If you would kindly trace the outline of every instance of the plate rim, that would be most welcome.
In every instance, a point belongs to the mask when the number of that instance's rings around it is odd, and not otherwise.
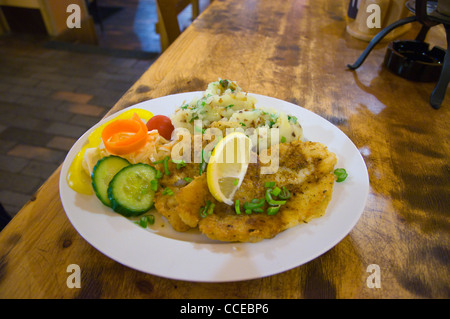
[[[67,211],[68,204],[63,196],[68,191],[75,192],[70,189],[66,182],[66,174],[67,170],[70,165],[69,161],[73,157],[76,147],[82,145],[92,131],[101,124],[132,108],[144,108],[152,112],[152,105],[166,99],[177,99],[184,96],[186,100],[204,92],[202,91],[194,91],[168,95],[139,102],[109,115],[101,120],[90,128],[76,141],[67,154],[62,165],[59,181],[59,191],[62,204],[65,213],[70,222],[80,236],[88,243],[104,255],[120,264],[139,271],[161,277],[176,280],[180,280],[194,282],[229,282],[249,280],[271,276],[293,269],[315,259],[328,251],[334,247],[348,235],[360,219],[365,208],[370,188],[370,182],[366,164],[361,154],[351,139],[335,125],[319,115],[305,108],[290,102],[276,98],[259,94],[251,93],[247,95],[254,96],[257,100],[256,107],[266,107],[260,104],[262,99],[264,101],[269,100],[278,103],[297,108],[313,117],[317,117],[324,121],[340,134],[343,139],[356,151],[357,156],[356,160],[363,165],[364,173],[363,179],[367,188],[363,194],[363,198],[359,201],[360,205],[357,209],[358,213],[352,218],[352,222],[347,224],[344,230],[340,231],[338,236],[318,250],[308,258],[299,262],[290,262],[289,265],[278,265],[271,271],[256,272],[253,274],[245,271],[241,273],[229,274],[221,277],[217,277],[211,273],[205,273],[205,277],[178,273],[173,275],[158,271],[152,271],[147,268],[138,265],[134,262],[125,260],[118,258],[108,249],[104,247],[104,243],[93,240],[85,230],[80,230],[79,225],[72,214]],[[175,241],[175,244],[185,248],[193,245],[198,247],[194,249],[213,251],[214,250],[210,243],[193,243],[165,237],[153,234],[152,238],[158,242],[154,236],[160,237],[164,241]],[[263,242],[257,243],[221,243],[221,247],[226,247],[231,254],[237,254],[239,259],[239,249],[234,248],[237,246],[246,249],[247,247],[261,244]],[[175,104],[168,107],[171,111],[175,110],[184,101],[180,101],[179,104]],[[144,232],[146,234],[150,233],[133,225],[139,233]],[[315,222],[322,220],[324,216],[314,220]],[[297,226],[286,231],[294,231]],[[275,239],[269,239],[264,241],[266,243]],[[301,123],[303,128],[305,123]],[[212,256],[216,256],[213,252]]]

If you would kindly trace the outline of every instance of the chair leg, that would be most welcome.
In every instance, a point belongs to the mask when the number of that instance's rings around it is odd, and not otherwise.
[[[348,64],[347,67],[350,69],[354,70],[361,66],[361,65],[376,45],[377,44],[389,33],[396,28],[406,24],[411,23],[418,20],[416,16],[412,16],[397,21],[388,26],[382,30],[370,41],[368,46],[353,65]]]
[[[198,16],[200,12],[199,4],[199,0],[191,0],[192,8],[192,21],[196,19]]]
[[[93,14],[97,20],[99,24],[101,31],[104,31],[103,23],[102,19],[98,5],[97,0],[93,0],[90,4],[91,8],[92,8]]]
[[[448,51],[450,47],[450,25],[445,24],[444,26],[446,31],[447,43],[447,51],[444,60],[441,73],[437,84],[431,95],[430,99],[430,103],[434,109],[439,109],[445,96],[446,91],[449,84],[450,78],[450,55]]]

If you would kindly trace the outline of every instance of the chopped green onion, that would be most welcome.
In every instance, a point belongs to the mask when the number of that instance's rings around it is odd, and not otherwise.
[[[186,163],[182,160],[174,160],[172,159],[171,161],[176,164],[176,168],[179,169],[186,166]]]
[[[135,223],[144,228],[147,228],[148,225],[153,225],[155,221],[155,217],[152,215],[145,215],[147,216],[142,216],[139,221],[136,221]]]
[[[200,216],[203,218],[205,218],[207,215],[208,203],[206,206],[202,206],[200,209]]]
[[[274,119],[275,120],[277,120],[279,116],[277,113],[270,113],[270,117]]]
[[[249,202],[244,203],[244,206],[243,204],[244,209],[249,209],[254,210],[255,208],[259,208],[263,206],[265,201],[265,199],[263,198],[261,199],[257,199],[251,200],[253,201],[249,203]]]
[[[199,164],[199,175],[202,175],[203,172],[206,171],[206,166],[207,164],[205,160],[204,159],[204,150],[202,150],[201,154],[202,158],[201,156],[201,162]]]
[[[143,228],[147,228],[147,222],[146,218],[142,217],[141,217],[139,221],[138,221],[135,223]]]
[[[151,163],[155,165],[157,164],[160,164],[164,162],[164,159],[157,161]]]
[[[153,225],[155,223],[155,219],[154,215],[147,215],[146,218],[149,225]]]
[[[154,165],[163,163],[164,165],[165,173],[166,175],[170,175],[170,172],[168,166],[169,156],[166,156],[163,160],[159,160],[159,161],[152,162],[153,165],[154,163]],[[157,175],[158,177],[158,172]]]
[[[281,139],[281,143],[285,143],[286,141],[286,137],[282,136]]]
[[[164,168],[165,172],[164,170],[165,175],[170,175],[169,167],[168,166],[169,156],[166,156],[164,159],[163,165],[164,163]]]
[[[243,206],[244,209],[246,214],[250,214],[253,212],[263,212],[262,206],[264,206],[265,200],[266,199],[263,198],[259,199],[254,199],[250,202],[245,202]]]
[[[157,191],[158,187],[158,182],[155,178],[155,180],[151,180],[150,183],[150,187],[153,191]]]
[[[200,214],[202,218],[208,217],[207,216],[212,214],[215,206],[215,204],[211,203],[212,202],[208,200],[206,203],[207,204],[203,207],[201,207],[201,209]]]
[[[276,206],[274,207],[269,207],[267,210],[267,214],[270,215],[274,215],[279,211],[280,207],[281,206]]]
[[[279,201],[273,200],[271,195],[272,193],[272,188],[268,188],[270,189],[267,189],[265,194],[265,198],[268,204],[274,206],[278,205],[282,205],[286,204],[286,201]]]
[[[215,206],[215,204],[211,203],[209,207],[207,212],[208,214],[209,215],[213,214]]]
[[[189,123],[195,122],[193,121],[199,118],[198,115],[193,115],[190,120]]]
[[[162,176],[163,175],[161,171],[157,170],[156,169],[156,173],[155,177],[156,179],[160,179]]]
[[[240,208],[239,205],[239,200],[236,200],[235,203],[235,210],[236,214],[239,214],[237,215],[241,214]]]
[[[233,183],[235,185],[233,186],[237,186],[239,182],[239,179],[235,179]]]
[[[175,194],[174,193],[170,188],[166,187],[163,191],[162,193],[163,195],[167,195],[171,196]]]
[[[281,193],[278,196],[280,199],[285,200],[290,198],[291,196],[291,195],[290,191],[283,186],[282,189]]]
[[[337,179],[336,181],[338,182],[342,182],[346,179],[348,175],[345,169],[343,168],[339,168],[334,170],[334,174],[336,175]]]
[[[275,187],[272,191],[271,194],[275,196],[277,196],[281,193],[281,189],[279,187]]]
[[[182,179],[189,183],[193,181],[193,179],[189,177],[185,177]]]
[[[288,121],[292,122],[292,123],[296,124],[298,119],[296,118],[298,117],[288,115]]]
[[[275,186],[275,182],[265,182],[265,188],[271,188]]]
[[[274,124],[275,126],[276,122],[272,120],[270,120],[269,123],[269,127],[272,128],[273,126]]]

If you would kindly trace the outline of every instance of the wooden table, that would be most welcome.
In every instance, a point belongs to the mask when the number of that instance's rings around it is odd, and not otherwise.
[[[412,298],[448,298],[450,282],[449,256],[450,208],[449,122],[450,104],[449,93],[440,110],[433,110],[428,101],[435,83],[413,83],[393,75],[382,66],[386,44],[380,44],[356,72],[347,70],[346,65],[355,61],[367,44],[348,35],[345,30],[348,20],[346,15],[347,1],[312,0],[223,0],[214,2],[142,76],[140,80],[119,100],[110,113],[141,101],[179,92],[204,90],[209,82],[222,78],[236,80],[245,91],[271,96],[298,104],[326,118],[346,133],[362,153],[368,168],[371,185],[367,205],[356,227],[338,244],[328,252],[306,264],[280,274],[255,280],[227,283],[196,283],[165,279],[130,269],[106,257],[87,243],[70,224],[61,205],[58,190],[59,168],[0,234],[0,298]],[[66,284],[68,264],[79,264],[81,271],[81,288],[69,289]],[[381,288],[370,288],[367,283],[372,263],[379,266]],[[430,40],[442,45],[446,39],[438,29]],[[402,38],[413,39],[418,29],[417,25]]]

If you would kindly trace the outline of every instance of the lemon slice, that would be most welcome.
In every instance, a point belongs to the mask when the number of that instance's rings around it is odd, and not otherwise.
[[[250,160],[251,140],[243,133],[239,132],[235,132],[225,136],[215,147],[209,161],[207,168],[207,182],[209,190],[215,199],[228,205],[232,205],[234,195],[244,179]]]

